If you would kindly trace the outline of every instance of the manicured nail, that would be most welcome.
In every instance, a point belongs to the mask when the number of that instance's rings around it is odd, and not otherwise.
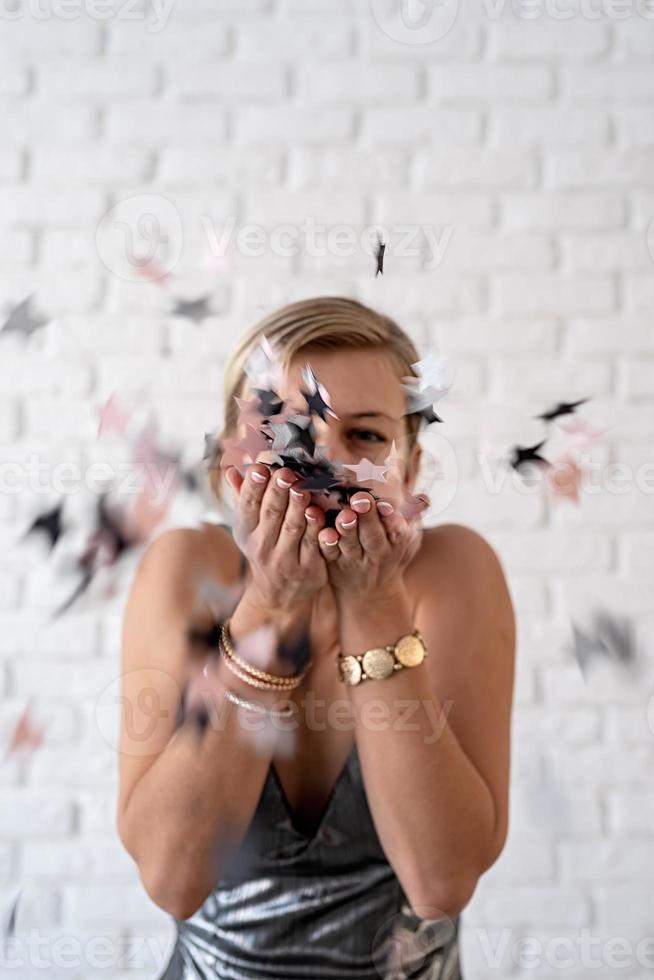
[[[346,523],[346,522],[341,523],[341,527],[345,528],[349,528],[353,527],[356,523],[356,518],[351,521]]]
[[[368,512],[370,509],[370,501],[365,498],[360,498],[356,500],[351,502],[352,507],[356,508],[359,512],[364,513]]]
[[[292,481],[286,481],[278,475],[276,479],[277,484],[285,489],[287,489],[292,486]]]
[[[298,500],[298,501],[303,499],[303,494],[302,492],[291,487],[290,492],[293,496],[294,498]]]
[[[266,477],[257,471],[251,470],[251,476],[252,480],[258,483],[265,483],[267,479]]]
[[[384,515],[390,515],[394,510],[393,505],[386,501],[378,501],[377,506],[378,510]]]
[[[305,513],[305,517],[308,521],[313,522],[317,522],[317,518],[306,512]]]
[[[322,542],[323,544],[330,547],[338,544],[338,541],[326,541],[326,540]]]

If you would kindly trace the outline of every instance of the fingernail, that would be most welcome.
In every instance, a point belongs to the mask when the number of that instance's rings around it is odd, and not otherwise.
[[[351,505],[355,508],[362,513],[364,513],[370,510],[370,501],[365,498],[360,498],[355,501],[351,501]]]
[[[298,500],[302,500],[303,498],[303,494],[302,492],[291,487],[290,492],[293,496],[294,498]]]
[[[313,522],[317,522],[317,518],[316,517],[309,514],[310,513],[305,512],[305,517],[308,521]]]
[[[356,518],[351,521],[346,523],[346,522],[341,523],[341,527],[345,528],[349,528],[353,527],[356,523]]]
[[[282,478],[279,475],[276,479],[277,484],[285,489],[287,489],[292,486],[292,481],[286,481]]]
[[[330,547],[338,544],[338,541],[323,541],[322,543],[325,545]]]
[[[251,470],[251,476],[252,480],[258,483],[265,483],[267,478],[263,475],[257,471]]]
[[[390,515],[394,510],[393,505],[386,501],[378,501],[377,507],[380,512],[385,515]]]

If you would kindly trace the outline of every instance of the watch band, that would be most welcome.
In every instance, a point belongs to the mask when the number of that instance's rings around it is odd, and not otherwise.
[[[383,679],[404,668],[418,666],[428,656],[423,636],[417,628],[412,633],[404,635],[397,640],[395,644],[372,648],[359,655],[338,655],[336,662],[339,679],[348,686],[354,686],[365,680],[372,679]]]

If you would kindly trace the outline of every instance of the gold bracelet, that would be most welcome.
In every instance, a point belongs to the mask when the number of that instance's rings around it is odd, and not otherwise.
[[[228,619],[221,627],[221,643],[226,657],[251,676],[279,688],[293,689],[301,683],[311,665],[310,659],[304,670],[291,676],[282,676],[269,673],[257,668],[241,658],[236,653],[231,638]]]
[[[294,713],[290,707],[282,709],[276,709],[268,708],[258,703],[249,701],[239,696],[229,688],[225,688],[225,697],[232,702],[247,709],[276,717],[288,717]]]
[[[417,628],[410,633],[403,635],[393,644],[369,649],[362,654],[354,655],[338,655],[336,661],[337,672],[340,680],[348,686],[355,686],[366,680],[384,679],[405,668],[412,668],[422,663],[428,654],[423,636]]]
[[[221,651],[225,664],[231,672],[251,686],[263,690],[287,691],[289,689],[285,687],[283,688],[276,684],[273,684],[252,678],[247,672],[241,670],[229,657],[223,647]]]

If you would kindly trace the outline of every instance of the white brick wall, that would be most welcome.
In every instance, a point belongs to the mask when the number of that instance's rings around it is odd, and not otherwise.
[[[510,836],[499,862],[483,877],[462,921],[465,978],[621,976],[640,979],[651,973],[654,833],[652,670],[634,677],[605,666],[583,678],[569,652],[570,622],[598,603],[634,617],[642,658],[654,651],[654,329],[654,11],[651,4],[465,0],[450,30],[431,42],[425,32],[384,18],[393,5],[372,0],[180,0],[168,7],[117,5],[93,17],[93,3],[62,4],[0,12],[0,316],[31,293],[54,320],[40,338],[0,341],[0,465],[39,455],[53,462],[102,460],[95,411],[114,389],[135,396],[143,387],[165,434],[196,460],[204,432],[218,425],[221,369],[237,335],[263,311],[287,300],[322,293],[352,294],[400,318],[424,351],[438,343],[456,360],[458,372],[440,430],[456,449],[459,482],[453,502],[432,521],[461,521],[482,530],[503,558],[518,616]],[[117,675],[122,596],[47,626],[44,617],[50,594],[42,552],[16,545],[17,530],[51,498],[0,492],[0,684],[3,746],[28,697],[47,728],[44,746],[29,760],[8,759],[0,768],[0,891],[9,899],[23,887],[18,926],[56,939],[104,940],[111,949],[109,971],[87,953],[75,968],[49,961],[48,977],[155,977],[172,938],[169,918],[149,901],[115,834],[116,754],[97,729],[94,702]],[[556,402],[591,397],[581,412],[610,430],[592,453],[600,467],[580,506],[551,500],[509,476],[496,494],[485,484],[476,455],[537,441],[546,433],[534,416]],[[107,209],[135,195],[158,195],[163,210],[179,216],[182,250],[169,287],[121,278],[98,255],[95,234]],[[304,243],[307,222],[354,232],[355,252],[310,254]],[[201,326],[171,316],[172,298],[211,292],[213,315]],[[207,270],[206,218],[218,236],[231,217],[235,226],[222,271]],[[376,224],[387,231],[385,277],[375,279],[365,231]],[[236,248],[238,232],[252,223],[266,232],[262,256]],[[284,224],[297,229],[299,248],[288,256],[273,247],[270,236]],[[607,465],[621,463],[627,469],[628,491],[610,485]],[[418,248],[401,254],[402,226],[412,225]],[[431,270],[425,228],[443,249]],[[46,975],[27,963],[20,980]],[[622,966],[615,954],[620,941],[629,947]]]

